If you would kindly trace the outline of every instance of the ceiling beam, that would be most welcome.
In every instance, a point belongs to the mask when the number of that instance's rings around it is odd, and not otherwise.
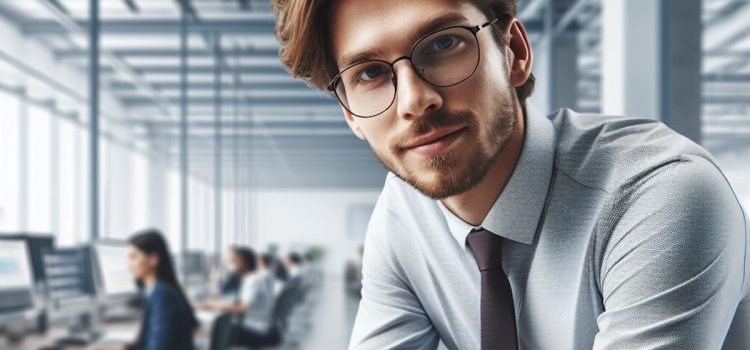
[[[223,129],[239,130],[248,129],[264,129],[268,130],[290,128],[311,128],[309,129],[348,127],[343,118],[339,120],[314,120],[302,121],[298,120],[292,121],[283,121],[283,119],[276,121],[243,120],[235,122],[230,120],[222,120],[216,125],[214,121],[189,121],[188,125],[190,129],[212,129],[217,126]],[[139,119],[141,120],[125,120],[124,123],[133,126],[140,126],[148,130],[170,128],[177,129],[181,123],[177,120],[172,121],[166,120],[164,121]]]
[[[309,91],[311,88],[301,81],[293,80],[290,79],[285,81],[272,81],[260,83],[252,82],[242,82],[238,87],[242,91],[256,90],[270,90],[279,89],[288,91],[305,90]],[[137,87],[132,83],[124,81],[116,81],[109,84],[110,89],[120,92],[128,92],[137,90]],[[195,81],[191,81],[188,85],[189,91],[204,90],[213,90],[214,83],[206,81],[201,82]],[[158,90],[179,90],[180,86],[179,82],[152,82],[151,86]],[[221,88],[227,96],[232,95],[232,90],[235,86],[234,84],[227,82],[221,84]]]
[[[180,56],[179,49],[161,48],[131,48],[129,49],[112,49],[109,51],[118,56],[128,58],[176,58]],[[230,48],[224,48],[222,54],[225,57],[278,57],[278,48],[243,48],[239,50],[233,50]],[[54,52],[54,56],[59,59],[82,59],[86,57],[88,51],[80,49],[59,49]],[[187,55],[191,58],[214,58],[213,50],[202,49],[191,49]]]
[[[321,107],[325,106],[338,107],[338,103],[331,97],[322,95],[319,97],[314,96],[306,97],[274,97],[252,98],[243,98],[242,101],[243,106],[248,105],[258,107],[291,106],[310,106]],[[149,98],[136,96],[122,98],[121,101],[126,108],[137,108],[145,106],[152,106],[154,101]],[[205,97],[190,97],[187,102],[190,106],[205,105],[214,106],[213,96],[207,96]],[[179,98],[167,98],[168,104],[177,105],[181,102]],[[226,106],[233,106],[233,100],[225,99],[221,102]]]
[[[259,65],[251,65],[247,64],[230,68],[236,71],[240,74],[277,75],[281,77],[289,77],[289,73],[279,64]],[[167,74],[171,75],[179,73],[180,69],[179,65],[137,65],[131,63],[132,69],[139,74]],[[213,65],[203,65],[191,64],[188,68],[189,75],[213,75]],[[101,69],[102,74],[113,74],[116,72],[110,67],[106,66]]]
[[[187,30],[191,33],[253,34],[257,34],[273,36],[275,32],[275,22],[272,14],[248,13],[247,18],[239,19],[204,20],[199,23],[190,23]],[[125,19],[110,19],[101,21],[101,30],[103,35],[113,35],[164,34],[174,35],[180,32],[180,20],[173,18],[152,18],[135,20]],[[46,20],[30,20],[21,24],[21,30],[24,35],[39,36],[51,35],[56,36],[69,34],[65,27],[54,21]],[[74,24],[87,31],[90,25],[88,21],[76,20]]]
[[[724,74],[720,73],[712,73],[708,74],[703,74],[703,82],[720,82],[743,83],[750,83],[750,74],[746,73],[728,73]]]
[[[717,95],[703,96],[703,104],[731,104],[746,105],[750,106],[750,94],[746,95]]]
[[[267,35],[272,38],[275,34],[275,20],[272,13],[257,13],[247,12],[249,18],[237,19],[203,20],[199,23],[191,23],[188,28],[189,33],[211,33],[257,35]],[[179,33],[180,24],[179,19],[169,18],[152,18],[135,20],[125,19],[114,19],[102,20],[101,29],[103,35],[131,35],[146,34],[150,35],[159,34],[166,34],[171,35]],[[53,36],[68,35],[67,29],[55,22],[48,20],[31,20],[21,23],[20,27],[23,34],[33,36]],[[542,28],[541,20],[528,20],[523,23],[529,33],[541,32]],[[89,25],[88,21],[77,20],[75,24],[84,29],[88,29]]]
[[[111,65],[113,71],[117,71],[128,77],[134,84],[150,98],[152,105],[157,106],[165,114],[172,115],[173,111],[169,109],[160,93],[154,89],[126,64],[107,50],[101,49],[100,54],[102,59],[106,59]],[[61,31],[63,31],[69,35],[76,35],[85,39],[90,28],[83,28],[77,24],[75,20],[62,8],[58,6],[53,2],[42,0],[37,1],[49,11],[54,19],[47,21],[59,27]],[[98,20],[96,29],[100,30]]]
[[[140,12],[140,9],[135,0],[123,0],[124,3],[131,13],[136,14]]]

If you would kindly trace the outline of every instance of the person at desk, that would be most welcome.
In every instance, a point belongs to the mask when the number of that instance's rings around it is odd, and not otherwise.
[[[251,248],[244,248],[236,247],[231,257],[236,272],[241,278],[240,292],[236,300],[218,300],[202,304],[200,309],[221,313],[244,315],[243,323],[234,327],[233,345],[252,346],[263,345],[275,342],[279,337],[275,332],[275,328],[271,327],[274,298],[274,275],[267,269],[259,270],[257,256]]]
[[[265,253],[260,255],[260,270],[266,272],[273,277],[274,293],[274,297],[278,296],[281,292],[285,284],[285,280],[279,277],[279,271],[277,268],[278,264],[275,259],[274,256],[269,253]]]
[[[232,245],[229,250],[229,254],[230,268],[226,275],[219,283],[219,293],[225,297],[229,297],[235,295],[239,292],[240,284],[241,281],[240,278],[234,269],[234,264],[232,264],[232,261],[237,259],[235,252],[237,247]]]
[[[109,348],[97,348],[101,350],[117,349],[122,350],[194,350],[193,332],[198,326],[198,322],[194,315],[193,311],[177,280],[175,272],[166,241],[158,230],[149,229],[135,234],[129,239],[128,253],[129,267],[136,280],[143,284],[147,295],[147,304],[139,334],[135,342],[121,347]]]
[[[303,264],[302,258],[300,254],[295,252],[291,252],[286,255],[286,262],[288,273],[290,279],[299,276],[302,271],[302,262]]]

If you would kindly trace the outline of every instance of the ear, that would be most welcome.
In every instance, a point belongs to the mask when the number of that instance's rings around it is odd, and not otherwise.
[[[509,30],[509,40],[507,47],[509,52],[507,56],[510,70],[510,82],[513,87],[520,87],[527,81],[532,71],[533,61],[533,54],[530,42],[524,24],[519,20],[513,17]]]
[[[341,108],[347,123],[356,136],[362,140],[366,141],[366,137],[361,129],[358,124],[359,120],[346,109],[342,106]]]

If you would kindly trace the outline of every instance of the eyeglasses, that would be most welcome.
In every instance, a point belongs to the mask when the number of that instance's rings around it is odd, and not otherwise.
[[[498,22],[500,17],[477,26],[451,26],[426,35],[417,40],[411,50],[410,55],[397,58],[391,62],[375,59],[355,63],[344,68],[333,78],[327,89],[335,94],[342,106],[355,116],[363,118],[374,117],[383,113],[391,107],[396,98],[397,78],[394,68],[395,63],[405,59],[409,60],[413,68],[424,81],[436,87],[450,87],[461,83],[471,77],[478,68],[480,57],[480,47],[476,34],[483,29]]]

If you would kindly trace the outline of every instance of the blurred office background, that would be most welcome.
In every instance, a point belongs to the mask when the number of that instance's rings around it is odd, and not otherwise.
[[[346,347],[357,305],[358,258],[366,226],[386,173],[366,145],[351,134],[334,99],[290,78],[278,60],[273,17],[268,0],[0,0],[0,236],[32,246],[31,255],[44,252],[53,260],[73,256],[75,274],[93,276],[88,287],[77,285],[75,294],[112,304],[97,271],[115,269],[122,263],[101,261],[101,251],[122,252],[122,243],[132,233],[147,226],[162,229],[182,266],[195,266],[190,277],[198,289],[215,282],[213,271],[222,271],[228,245],[246,245],[282,257],[291,252],[312,252],[320,258],[313,263],[321,274],[293,314],[300,323],[284,346],[305,349],[337,349]],[[750,0],[521,0],[518,8],[534,46],[537,87],[531,101],[545,113],[565,106],[581,111],[656,118],[712,151],[744,206],[750,209],[750,20]],[[34,264],[14,270],[0,260],[0,333],[14,339],[27,328],[26,341],[47,336],[20,321],[60,306],[50,302],[53,277]],[[49,323],[49,329],[69,326],[111,328],[108,322],[65,321]],[[31,303],[2,290],[16,291],[34,285]],[[10,242],[5,251],[23,254]]]

